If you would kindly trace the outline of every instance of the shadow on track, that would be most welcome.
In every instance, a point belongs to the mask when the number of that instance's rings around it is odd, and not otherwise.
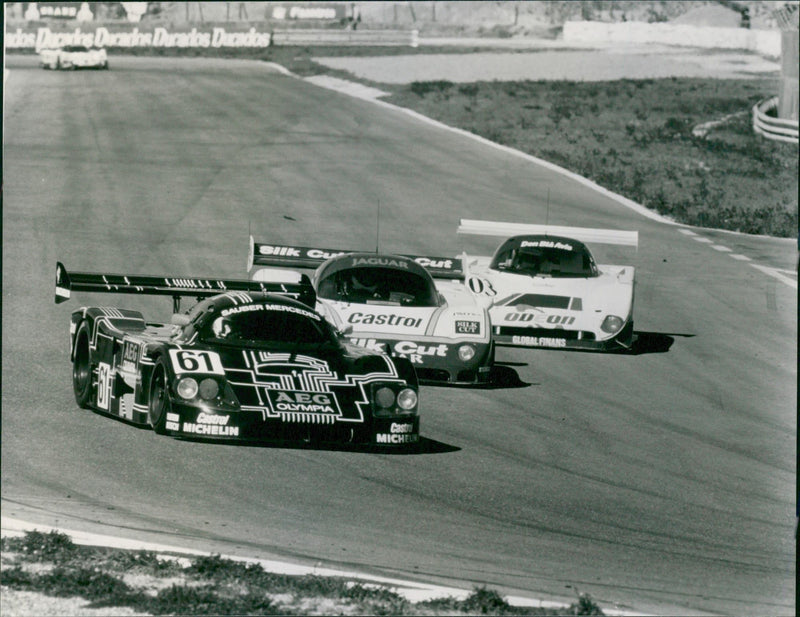
[[[422,381],[420,383],[425,387],[464,389],[485,390],[519,388],[528,387],[533,384],[521,380],[517,372],[510,366],[528,366],[528,363],[496,362],[492,368],[490,380],[486,383],[464,385]]]
[[[674,342],[676,337],[691,338],[696,335],[690,334],[680,334],[674,333],[668,334],[652,332],[635,332],[636,338],[630,350],[624,353],[628,355],[640,355],[654,353],[664,353],[668,352]]]
[[[207,445],[218,445],[240,447],[251,447],[277,449],[305,450],[362,453],[371,454],[394,455],[440,454],[458,452],[462,448],[420,436],[420,443],[407,446],[397,446],[389,448],[366,444],[329,443],[299,440],[246,441],[231,442],[223,440],[195,439],[189,437],[175,436],[176,440]]]

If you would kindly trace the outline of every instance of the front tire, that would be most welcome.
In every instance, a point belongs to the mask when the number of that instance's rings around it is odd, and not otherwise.
[[[167,416],[171,409],[171,401],[169,392],[167,370],[163,363],[159,362],[154,369],[150,384],[149,393],[148,418],[150,424],[156,434],[163,435],[167,433],[166,426]]]
[[[90,360],[90,354],[88,336],[85,329],[78,332],[77,341],[74,352],[73,365],[73,389],[76,401],[79,407],[85,409],[90,408],[90,402],[92,390],[92,370]]]

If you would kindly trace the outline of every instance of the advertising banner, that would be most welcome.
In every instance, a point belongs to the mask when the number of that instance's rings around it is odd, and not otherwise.
[[[88,3],[84,2],[32,2],[30,3],[25,3],[25,15],[26,19],[76,19],[80,18],[86,20],[92,20],[92,13]]]
[[[7,50],[38,50],[61,47],[67,45],[80,45],[88,47],[128,48],[265,48],[271,45],[271,33],[267,30],[255,27],[238,26],[207,26],[191,27],[132,26],[128,24],[109,24],[102,26],[87,26],[83,24],[69,28],[58,28],[49,26],[27,27],[10,27],[5,34],[5,46]]]
[[[346,18],[346,6],[342,4],[309,3],[287,3],[275,4],[269,7],[268,18],[279,20],[329,20],[334,21]]]

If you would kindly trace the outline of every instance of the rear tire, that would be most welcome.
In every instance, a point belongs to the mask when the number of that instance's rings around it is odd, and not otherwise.
[[[90,360],[90,354],[88,337],[85,330],[79,331],[74,352],[73,367],[73,389],[76,401],[79,407],[85,409],[90,408],[90,402],[92,390],[92,370]]]
[[[154,368],[150,384],[149,392],[148,419],[151,426],[156,434],[163,435],[167,433],[166,427],[167,415],[171,410],[171,402],[169,393],[167,371],[163,363],[158,362]]]

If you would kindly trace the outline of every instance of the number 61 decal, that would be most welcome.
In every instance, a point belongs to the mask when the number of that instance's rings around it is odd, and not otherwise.
[[[224,370],[219,356],[216,352],[207,351],[170,349],[169,351],[173,366],[176,374],[185,373],[209,373],[213,374],[224,375]]]
[[[497,293],[492,286],[489,280],[476,276],[472,276],[467,279],[467,285],[473,294],[478,295],[495,296]]]

